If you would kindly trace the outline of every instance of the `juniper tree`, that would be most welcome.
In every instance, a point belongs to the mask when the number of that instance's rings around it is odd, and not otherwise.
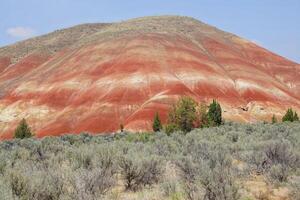
[[[158,112],[156,112],[154,118],[152,127],[154,132],[157,132],[161,130],[162,128],[161,120],[160,120]]]
[[[32,132],[31,132],[30,128],[27,123],[25,119],[22,119],[15,131],[14,134],[14,138],[21,138],[19,139],[29,138],[33,136]]]
[[[210,120],[214,123],[214,125],[218,126],[222,124],[222,110],[220,105],[216,100],[212,100],[214,101],[210,104],[208,112],[208,116]]]
[[[292,109],[290,108],[289,108],[284,116],[283,115],[282,122],[290,121],[291,122],[295,121],[294,120],[294,114]]]
[[[299,118],[297,112],[295,110],[293,120],[295,121],[299,121]]]
[[[169,115],[169,123],[172,124],[176,125],[179,129],[180,130],[185,133],[190,132],[194,127],[197,117],[196,109],[197,105],[197,102],[190,97],[183,97],[178,100],[178,101],[173,107],[170,112]]]

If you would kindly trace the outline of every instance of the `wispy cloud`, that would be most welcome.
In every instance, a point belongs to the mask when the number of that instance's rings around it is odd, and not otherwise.
[[[34,36],[36,33],[37,32],[33,29],[29,27],[24,27],[18,26],[20,27],[12,27],[7,29],[6,32],[6,33],[12,37],[24,39],[27,38]]]

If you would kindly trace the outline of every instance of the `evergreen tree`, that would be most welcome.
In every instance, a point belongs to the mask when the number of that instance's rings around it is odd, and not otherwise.
[[[292,109],[290,108],[289,108],[284,116],[283,115],[282,122],[290,121],[291,122],[295,121],[294,120],[294,114]]]
[[[216,100],[212,100],[214,101],[210,104],[208,114],[209,119],[214,123],[214,125],[218,126],[222,124],[222,110],[220,105]]]
[[[275,115],[273,113],[272,120],[272,124],[273,124],[277,123],[277,119]]]
[[[157,132],[161,130],[162,128],[161,120],[160,120],[158,112],[155,113],[157,114],[155,114],[152,127],[154,132]]]
[[[27,123],[25,119],[22,119],[15,131],[14,134],[14,138],[24,139],[25,138],[29,138],[33,136],[32,132],[31,132],[30,128]]]
[[[174,125],[179,128],[179,130],[183,131],[185,134],[193,129],[196,122],[197,116],[196,110],[197,104],[191,97],[181,97],[183,98],[179,99],[176,105],[174,105],[169,114],[169,123]]]
[[[295,110],[293,120],[295,121],[299,121],[299,118],[297,112]]]

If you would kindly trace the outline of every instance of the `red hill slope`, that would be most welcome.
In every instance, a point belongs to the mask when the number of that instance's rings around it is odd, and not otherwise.
[[[219,100],[224,110],[225,119],[248,122],[270,119],[272,114],[281,116],[289,106],[299,111],[300,107],[300,65],[277,55],[251,42],[231,34],[227,33],[188,17],[165,16],[140,18],[113,24],[92,24],[82,25],[54,32],[50,34],[21,42],[0,49],[0,137],[5,138],[10,138],[14,129],[22,117],[27,119],[38,137],[49,135],[57,135],[65,133],[78,133],[85,131],[95,133],[116,131],[121,123],[129,130],[141,130],[150,129],[153,116],[157,110],[164,120],[170,105],[179,95],[189,95],[200,101],[210,102],[214,98]]]

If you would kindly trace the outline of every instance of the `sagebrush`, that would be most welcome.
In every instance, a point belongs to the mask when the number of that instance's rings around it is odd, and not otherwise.
[[[284,183],[290,187],[291,195],[296,196],[299,182],[300,123],[255,124],[251,125],[247,124],[227,123],[219,127],[196,129],[186,134],[179,132],[168,135],[162,132],[134,134],[124,133],[113,136],[92,136],[88,134],[72,135],[67,135],[59,137],[46,137],[42,139],[35,139],[31,138],[20,140],[4,141],[0,143],[0,193],[5,200],[16,199],[29,200],[65,199],[63,200],[84,199],[90,200],[108,198],[115,188],[120,188],[125,192],[137,192],[158,186],[162,191],[162,198],[185,199],[215,199],[222,200],[243,198],[243,191],[238,182],[254,173],[265,176],[271,183]],[[170,166],[173,166],[176,178],[170,180]],[[246,167],[242,168],[237,168],[233,161],[243,162]]]

